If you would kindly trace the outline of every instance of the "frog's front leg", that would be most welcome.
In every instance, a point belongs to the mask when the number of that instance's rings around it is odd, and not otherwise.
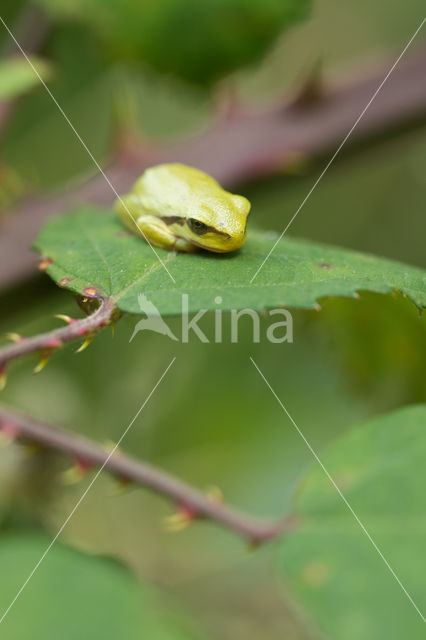
[[[141,207],[139,199],[134,194],[129,194],[116,201],[115,207],[118,214],[123,223],[134,233],[138,233],[138,228],[142,238],[146,239],[150,243],[156,246],[170,250],[175,250],[187,252],[197,251],[197,247],[185,239],[177,237],[167,224],[159,217],[145,213],[141,213]]]
[[[136,223],[143,236],[152,244],[159,247],[170,250],[175,250],[187,252],[192,252],[197,250],[197,247],[185,239],[177,237],[170,229],[168,225],[158,217],[150,215],[140,215],[137,219]]]

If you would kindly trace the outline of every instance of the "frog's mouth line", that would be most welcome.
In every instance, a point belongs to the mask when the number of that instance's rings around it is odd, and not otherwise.
[[[214,247],[203,245],[201,244],[191,240],[191,243],[202,249],[206,251],[218,253],[229,253],[230,251],[226,249],[212,248]]]
[[[205,233],[201,234],[200,233],[200,237],[203,237],[209,234],[212,235],[217,235],[225,237],[225,239],[231,239],[231,235],[225,232],[215,229],[217,228],[212,227],[208,227],[207,231]],[[191,239],[191,243],[193,241],[196,245],[196,241]]]
[[[191,243],[200,248],[206,251],[218,253],[230,253],[237,250],[237,249],[241,247],[237,247],[233,249],[221,248],[217,248],[207,245],[203,245],[194,240],[191,239]],[[226,234],[228,239],[232,239],[230,235]],[[244,236],[244,239],[242,243],[243,244],[246,236]]]

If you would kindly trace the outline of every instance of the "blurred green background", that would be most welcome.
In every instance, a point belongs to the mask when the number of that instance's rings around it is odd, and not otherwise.
[[[123,449],[163,467],[202,488],[217,484],[228,501],[260,516],[285,514],[297,482],[313,458],[248,361],[252,354],[316,451],[359,421],[403,405],[426,400],[426,352],[425,321],[410,302],[399,297],[362,294],[360,300],[326,300],[321,311],[294,311],[294,344],[252,344],[248,322],[237,345],[174,344],[165,337],[141,332],[130,345],[135,319],[127,317],[118,323],[114,338],[105,330],[83,354],[74,357],[72,345],[62,349],[39,376],[31,374],[31,357],[13,365],[3,401],[46,421],[86,434],[99,441],[117,440],[174,354],[176,362],[123,443]],[[42,1],[45,10],[55,9],[41,56],[51,63],[51,89],[101,164],[111,159],[119,131],[149,141],[175,139],[201,130],[212,121],[217,100],[231,92],[245,102],[264,104],[291,90],[316,60],[321,59],[326,73],[343,73],[359,64],[366,67],[386,52],[398,53],[420,21],[424,4],[419,0],[390,5],[385,0],[352,2],[316,0],[309,15],[304,3],[294,11],[301,19],[282,35],[277,24],[288,19],[278,14],[236,52],[218,46],[216,65],[214,32],[205,69],[189,64],[184,32],[165,47],[138,48],[137,24],[128,47],[121,48],[125,36],[110,31],[116,4]],[[162,519],[173,511],[171,505],[141,489],[123,491],[106,475],[101,477],[65,530],[63,538],[82,549],[117,556],[141,576],[162,588],[163,598],[180,606],[204,637],[234,640],[266,638],[300,640],[315,637],[292,604],[285,601],[275,578],[273,544],[252,552],[236,537],[206,522],[175,535],[165,532]],[[293,225],[290,234],[355,248],[425,267],[424,239],[426,235],[424,209],[426,129],[420,129],[338,158]],[[43,89],[37,89],[21,100],[2,138],[0,200],[6,208],[25,194],[51,192],[94,172],[92,163]],[[54,534],[89,481],[67,488],[60,483],[60,472],[68,463],[48,454],[41,459],[13,446],[0,450],[0,525],[3,531],[40,525]],[[76,313],[75,301],[44,277],[2,295],[0,332],[13,331],[28,335],[57,325],[53,313]],[[297,176],[277,177],[238,187],[252,202],[252,218],[256,225],[281,231],[317,177],[316,165]],[[28,9],[26,2],[2,2],[4,19],[12,26]],[[130,1],[119,10],[124,17],[136,9]],[[0,28],[0,44],[6,52],[9,38]],[[181,320],[174,318],[169,324],[177,333]],[[202,321],[207,333],[213,321],[211,316]],[[280,12],[279,3],[269,2],[270,10]],[[167,12],[167,2],[161,2],[157,10]],[[191,28],[197,31],[197,11]]]

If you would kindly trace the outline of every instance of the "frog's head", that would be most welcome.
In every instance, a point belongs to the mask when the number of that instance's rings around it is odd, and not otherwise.
[[[247,219],[250,209],[250,203],[245,197],[232,194],[222,190],[221,194],[215,193],[213,198],[201,197],[186,219],[185,237],[199,247],[215,252],[228,252],[236,250],[242,246],[246,238]]]
[[[250,209],[250,203],[245,197],[226,192],[216,180],[201,170],[178,163],[168,163],[149,168],[134,186],[133,192],[138,204],[139,212],[160,218],[169,228],[171,235],[187,241],[191,245],[216,252],[229,252],[241,247],[245,240],[247,219]]]

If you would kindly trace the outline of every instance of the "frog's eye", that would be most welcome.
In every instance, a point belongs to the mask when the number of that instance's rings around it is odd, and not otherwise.
[[[187,222],[188,226],[192,232],[193,232],[198,235],[203,235],[208,232],[209,228],[208,225],[204,224],[204,223],[193,218],[189,218]]]

